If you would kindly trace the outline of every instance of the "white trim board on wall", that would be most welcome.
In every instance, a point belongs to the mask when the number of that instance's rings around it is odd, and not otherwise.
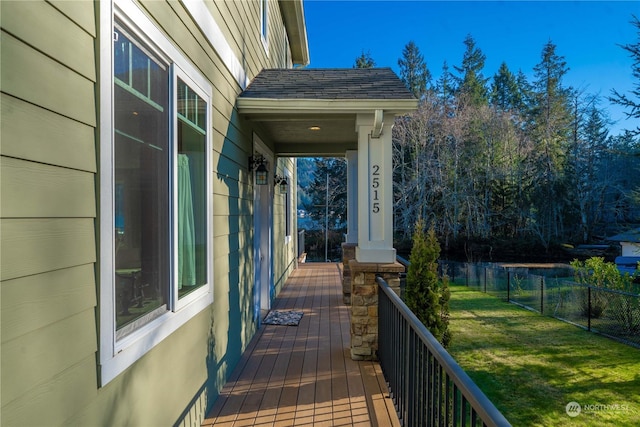
[[[205,4],[203,0],[182,0],[182,2],[194,21],[199,27],[205,36],[210,44],[218,54],[227,68],[243,90],[247,87],[249,83],[248,78],[240,60],[235,55],[230,45],[227,41],[222,31],[216,22]]]

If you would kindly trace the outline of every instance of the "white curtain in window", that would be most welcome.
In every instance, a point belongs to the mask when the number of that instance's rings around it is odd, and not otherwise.
[[[179,154],[178,157],[178,261],[178,287],[180,290],[184,286],[194,286],[196,282],[195,236],[194,216],[189,159],[186,154]]]

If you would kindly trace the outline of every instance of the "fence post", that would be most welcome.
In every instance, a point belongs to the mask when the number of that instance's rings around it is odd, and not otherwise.
[[[507,271],[507,302],[511,301],[510,300],[510,271]]]
[[[452,283],[455,283],[455,275],[456,265],[452,263],[450,267],[452,271],[451,270],[452,279]]]
[[[544,277],[541,277],[540,280],[540,314],[543,315],[544,313]]]
[[[466,277],[466,286],[469,287],[469,278],[470,274],[469,267],[469,263],[465,263]]]
[[[487,291],[487,271],[488,267],[484,267],[484,293],[488,292]]]
[[[588,331],[591,331],[591,314],[592,310],[591,297],[591,286],[589,286],[587,287],[588,291]]]

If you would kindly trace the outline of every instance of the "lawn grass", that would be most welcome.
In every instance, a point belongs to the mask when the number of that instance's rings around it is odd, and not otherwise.
[[[552,318],[534,313],[489,295],[458,285],[451,285],[450,326],[453,339],[448,351],[510,422],[514,426],[617,426],[640,426],[640,350],[614,341]],[[565,409],[568,402],[578,402],[582,407],[582,412],[574,418],[568,416]]]

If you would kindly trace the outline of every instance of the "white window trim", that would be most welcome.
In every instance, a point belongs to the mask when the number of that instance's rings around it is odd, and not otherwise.
[[[178,77],[192,90],[196,92],[206,103],[206,126],[210,129],[206,134],[206,160],[205,171],[212,171],[211,125],[210,121],[212,104],[211,94],[212,88],[201,76],[198,72],[189,74],[181,69],[182,64],[173,64],[172,87],[177,89]],[[213,223],[212,219],[213,205],[211,195],[213,191],[211,181],[207,175],[205,192],[207,199],[207,221],[206,225],[207,239],[207,274],[206,284],[177,300],[173,305],[174,311],[181,310],[209,294],[213,295],[211,286],[213,279],[212,271],[213,267],[213,252],[212,235]],[[177,161],[172,166],[174,179],[172,199],[176,201],[178,197],[177,190],[178,186],[177,177]],[[173,287],[173,296],[178,297],[178,288],[177,269],[173,269],[172,273]],[[178,118],[176,113],[172,120],[174,124],[172,133],[174,142],[178,140],[177,126]],[[172,204],[174,223],[178,215],[177,202]],[[172,235],[174,243],[178,239],[177,227],[174,227]],[[177,106],[177,90],[172,95],[173,105]],[[177,247],[173,245],[173,260],[178,258]],[[174,145],[172,159],[177,159],[177,146]],[[201,88],[207,86],[207,91]],[[171,111],[176,112],[175,107]]]
[[[144,355],[213,302],[213,237],[211,184],[209,178],[207,186],[208,232],[207,241],[208,249],[207,284],[179,303],[169,301],[171,310],[125,337],[116,341],[115,320],[115,290],[113,273],[115,266],[114,238],[113,139],[114,120],[113,115],[113,44],[114,14],[139,36],[146,41],[151,40],[150,47],[157,50],[158,57],[169,58],[171,63],[178,67],[201,92],[207,104],[207,120],[212,103],[212,86],[200,73],[163,34],[132,0],[116,0],[114,5],[108,1],[100,2],[100,112],[100,247],[99,279],[100,289],[99,314],[100,318],[99,341],[100,385],[104,386],[124,371]],[[208,172],[212,170],[211,126],[208,121],[207,143],[206,147]],[[176,114],[175,106],[171,106],[172,114]]]

